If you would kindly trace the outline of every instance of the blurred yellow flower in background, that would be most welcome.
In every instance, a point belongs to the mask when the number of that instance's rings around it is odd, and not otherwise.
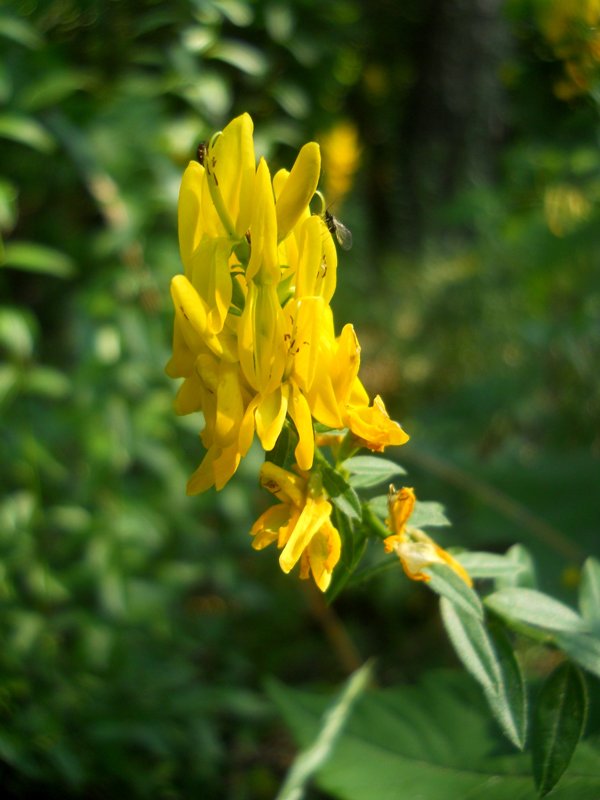
[[[340,203],[344,197],[351,189],[359,162],[361,150],[358,131],[355,125],[346,119],[337,124],[321,137],[321,144],[325,185],[325,194],[336,203]]]

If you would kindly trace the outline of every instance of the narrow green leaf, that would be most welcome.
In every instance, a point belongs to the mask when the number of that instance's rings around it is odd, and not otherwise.
[[[446,598],[442,597],[440,604],[443,622],[456,653],[466,668],[480,684],[484,691],[489,707],[505,735],[517,748],[522,749],[525,737],[525,693],[523,679],[509,644],[498,639],[502,649],[499,657],[481,620],[471,614],[464,614]]]
[[[485,600],[486,605],[497,614],[503,618],[521,622],[550,631],[583,632],[588,631],[588,625],[573,609],[545,594],[536,590],[516,587],[507,587],[488,596]]]
[[[328,759],[357,699],[363,692],[370,681],[372,673],[372,663],[367,663],[351,675],[340,695],[329,709],[323,716],[319,732],[313,744],[299,754],[292,765],[285,780],[275,800],[301,800],[308,782],[314,774]]]
[[[337,471],[328,464],[325,460],[321,460],[318,465],[321,472],[324,487],[331,500],[340,511],[352,519],[360,520],[362,517],[362,511],[360,499],[354,490]]]
[[[579,593],[579,605],[581,613],[585,620],[588,621],[593,628],[600,631],[600,562],[596,558],[590,557],[585,562],[582,569],[580,590]]]
[[[525,567],[506,557],[501,555],[486,552],[466,551],[455,555],[456,558],[465,568],[472,578],[494,578],[498,577],[511,576],[525,569]]]
[[[51,248],[28,242],[7,242],[5,248],[4,267],[11,267],[27,271],[63,278],[71,277],[75,271],[73,261],[65,254]]]
[[[388,481],[396,475],[406,474],[406,471],[399,465],[389,460],[372,456],[356,456],[346,460],[341,466],[351,474],[349,482],[355,488],[364,488],[374,486],[384,482]]]
[[[527,691],[524,675],[504,626],[497,621],[488,625],[488,631],[491,637],[503,677],[503,685],[497,710],[496,717],[503,722],[503,730],[515,746],[522,750],[525,744],[527,733]]]
[[[9,139],[29,146],[43,153],[47,153],[51,151],[55,144],[53,137],[34,119],[23,115],[11,114],[0,115],[0,137]]]
[[[22,45],[31,49],[37,49],[43,44],[43,40],[33,26],[23,19],[4,13],[0,15],[0,36]]]
[[[455,605],[466,613],[475,615],[478,619],[483,620],[483,607],[477,594],[446,564],[431,564],[423,570],[430,575],[430,579],[427,583],[428,588],[451,601]]]
[[[210,51],[207,55],[211,58],[230,64],[242,72],[255,77],[261,77],[265,75],[268,69],[269,65],[268,61],[263,50],[237,40],[220,40]]]
[[[556,784],[569,764],[584,730],[588,704],[586,686],[583,676],[578,668],[566,661],[558,667],[546,680],[540,692],[534,709],[532,731],[532,765],[534,778],[540,797],[545,796]]]
[[[350,518],[336,508],[334,512],[334,524],[340,534],[342,544],[341,557],[333,572],[331,583],[326,593],[327,601],[332,602],[346,585],[354,573],[364,553],[368,539],[361,530],[356,530]]]
[[[441,616],[448,635],[458,656],[466,668],[481,685],[487,693],[496,694],[498,686],[502,679],[500,667],[496,655],[486,631],[481,621],[472,614],[462,614],[447,598],[442,597],[440,601]]]

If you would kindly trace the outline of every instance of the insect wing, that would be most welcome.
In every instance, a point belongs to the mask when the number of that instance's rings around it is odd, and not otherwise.
[[[352,246],[353,239],[351,231],[344,225],[332,214],[327,210],[325,213],[325,222],[330,233],[334,234],[340,246],[344,250],[349,250]]]
[[[335,219],[335,236],[341,248],[346,251],[351,249],[353,242],[353,237],[351,231],[337,219]]]

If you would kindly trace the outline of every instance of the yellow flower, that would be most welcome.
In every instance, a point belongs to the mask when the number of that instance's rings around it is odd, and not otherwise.
[[[282,570],[287,574],[300,561],[300,579],[307,579],[310,573],[321,591],[326,591],[330,583],[333,570],[339,559],[341,550],[341,540],[338,532],[331,522],[332,506],[325,497],[315,475],[304,473],[295,474],[266,461],[261,470],[261,483],[282,502],[266,510],[251,528],[254,549],[260,550],[275,541],[281,552],[279,560]]]
[[[290,172],[281,169],[272,179],[265,159],[255,162],[252,119],[243,113],[205,144],[203,163],[191,162],[184,173],[179,196],[178,218],[180,251],[185,273],[172,278],[171,290],[175,311],[172,357],[165,370],[171,377],[184,379],[174,406],[179,415],[200,411],[205,419],[201,438],[207,453],[186,487],[190,494],[224,486],[233,475],[256,435],[267,452],[273,448],[288,418],[293,422],[299,438],[294,457],[301,470],[311,470],[315,448],[313,418],[331,428],[350,427],[362,445],[381,452],[387,444],[401,444],[408,439],[398,424],[390,420],[379,397],[372,405],[358,378],[360,349],[353,327],[347,324],[336,339],[330,302],[336,288],[337,252],[330,232],[320,214],[311,214],[309,204],[317,188],[320,170],[320,148],[314,141],[302,147]]]
[[[429,581],[431,577],[422,571],[431,564],[440,563],[448,565],[468,586],[472,586],[471,578],[463,567],[452,556],[439,546],[424,532],[415,528],[409,528],[407,524],[415,506],[416,498],[412,488],[404,487],[397,491],[391,485],[388,503],[389,507],[389,517],[386,524],[394,533],[383,541],[386,552],[395,552],[400,559],[403,568],[407,576],[413,580]]]

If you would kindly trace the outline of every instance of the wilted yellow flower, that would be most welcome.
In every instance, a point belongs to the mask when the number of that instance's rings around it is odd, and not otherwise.
[[[300,578],[307,579],[310,573],[321,591],[326,591],[330,583],[333,570],[339,559],[341,550],[341,540],[338,532],[331,522],[332,507],[326,498],[316,474],[311,475],[305,472],[293,473],[266,461],[261,468],[261,483],[281,501],[263,513],[252,527],[253,547],[259,551],[275,541],[281,552],[279,562],[283,572],[288,573],[300,561]]]
[[[395,552],[400,559],[403,568],[407,576],[413,580],[429,581],[430,577],[422,570],[431,564],[440,563],[448,565],[468,586],[472,586],[471,578],[463,567],[448,553],[434,542],[429,536],[419,529],[408,527],[407,523],[414,509],[416,499],[413,489],[409,487],[404,487],[397,491],[391,485],[388,503],[389,507],[389,517],[385,522],[394,533],[383,541],[386,552]]]

